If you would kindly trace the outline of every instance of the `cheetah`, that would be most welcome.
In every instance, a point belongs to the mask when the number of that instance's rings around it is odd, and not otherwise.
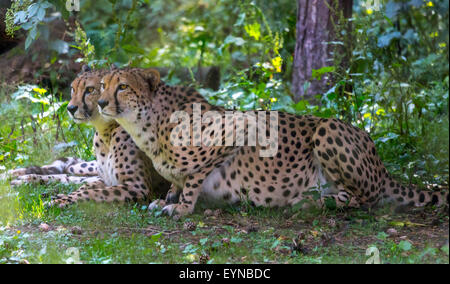
[[[98,175],[97,165],[96,161],[92,161],[88,162],[78,158],[72,157],[61,157],[49,165],[41,166],[33,166],[25,168],[20,168],[8,171],[8,175],[15,178],[9,183],[13,186],[16,186],[29,183],[37,183],[46,184],[52,182],[58,182],[64,184],[74,184],[91,183],[99,181],[101,179]]]
[[[392,201],[399,205],[422,206],[429,204],[443,205],[448,199],[448,193],[424,191],[402,185],[391,177],[377,154],[374,143],[366,132],[340,120],[316,117],[308,115],[300,116],[277,111],[276,126],[270,128],[278,128],[276,155],[262,158],[260,151],[268,146],[258,144],[252,146],[209,144],[172,145],[170,136],[177,132],[179,125],[171,119],[172,114],[182,111],[188,113],[190,121],[188,132],[205,131],[212,124],[193,125],[193,120],[195,104],[200,105],[202,115],[213,110],[224,115],[226,109],[209,104],[195,89],[179,86],[170,86],[164,83],[155,69],[135,69],[112,71],[103,77],[101,84],[101,96],[98,103],[102,116],[114,119],[129,133],[140,149],[150,157],[156,170],[174,185],[180,194],[178,203],[166,204],[162,201],[152,204],[163,206],[163,212],[169,215],[191,215],[199,198],[212,202],[232,204],[247,200],[251,205],[269,207],[293,206],[310,197],[306,193],[313,189],[320,193],[317,203],[322,206],[331,201],[338,207],[371,207],[386,201]],[[219,129],[225,129],[225,119]],[[213,142],[221,142],[219,137]]]
[[[146,202],[156,197],[165,196],[169,188],[170,184],[154,170],[151,160],[139,149],[125,130],[113,120],[99,115],[97,101],[100,95],[100,80],[109,71],[99,70],[94,71],[84,66],[82,73],[72,82],[71,99],[67,107],[69,114],[73,119],[75,123],[86,123],[92,125],[95,129],[94,144],[97,161],[87,162],[74,158],[65,158],[55,161],[52,165],[41,167],[35,167],[15,170],[14,175],[26,174],[17,178],[14,184],[19,184],[25,181],[43,182],[56,181],[66,183],[86,183],[77,190],[67,195],[59,195],[48,205],[54,205],[62,207],[81,201],[110,202]]]

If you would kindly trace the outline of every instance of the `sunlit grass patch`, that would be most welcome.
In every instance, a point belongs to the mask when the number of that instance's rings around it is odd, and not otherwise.
[[[17,212],[19,207],[18,196],[17,192],[12,191],[7,181],[0,181],[0,226],[7,226],[15,221],[17,217]]]

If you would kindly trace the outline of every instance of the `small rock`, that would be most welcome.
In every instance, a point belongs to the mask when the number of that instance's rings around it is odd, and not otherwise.
[[[41,223],[39,226],[39,229],[43,232],[47,232],[51,231],[52,227],[51,229],[51,226],[45,223]]]
[[[214,216],[216,217],[220,217],[222,214],[222,210],[220,209],[216,209],[214,212]]]
[[[75,226],[71,228],[71,233],[75,235],[81,235],[83,232],[81,228],[82,227],[76,226]]]
[[[204,212],[204,216],[207,217],[209,217],[214,215],[214,212],[210,209],[206,209]]]
[[[393,228],[389,228],[386,232],[389,236],[394,237],[398,235],[398,231],[397,230]]]

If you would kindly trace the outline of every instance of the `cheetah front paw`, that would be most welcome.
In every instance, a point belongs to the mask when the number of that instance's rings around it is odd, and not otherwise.
[[[10,170],[8,171],[8,175],[12,177],[16,177],[26,175],[26,169],[24,168],[17,168],[19,169]]]
[[[10,181],[10,185],[13,187],[19,186],[25,184],[26,182],[18,178],[15,179]]]
[[[64,208],[72,204],[73,202],[66,198],[65,199],[65,195],[58,195],[56,198],[50,201],[45,203],[45,207],[50,208],[54,207],[57,208]]]
[[[158,200],[154,200],[148,207],[148,210],[153,211],[153,210],[157,210],[165,207],[166,206],[166,202],[162,199],[156,199]]]
[[[24,184],[37,183],[42,183],[44,182],[42,178],[38,175],[34,174],[29,174],[25,175],[22,175],[18,176],[13,180],[10,182],[11,186],[19,186]]]
[[[162,214],[166,214],[169,216],[185,216],[191,214],[193,211],[192,207],[188,207],[187,205],[181,204],[172,204],[165,206],[162,211],[164,213]]]
[[[14,187],[15,186],[19,186],[24,184],[28,184],[34,181],[37,177],[33,175],[20,175],[22,176],[18,176],[13,180],[11,180],[10,185]]]

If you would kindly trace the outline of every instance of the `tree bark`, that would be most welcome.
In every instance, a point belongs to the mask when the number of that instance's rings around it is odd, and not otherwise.
[[[315,102],[315,95],[324,93],[333,79],[326,73],[320,81],[312,78],[312,70],[334,65],[334,59],[331,51],[333,47],[327,43],[334,40],[336,33],[335,29],[340,19],[351,17],[353,0],[298,0],[297,25],[297,40],[295,50],[293,67],[292,90],[295,101],[305,99],[311,102]],[[351,40],[344,40],[344,49],[338,51],[347,53],[350,47],[345,45],[351,44]],[[349,24],[345,28],[351,28]],[[344,58],[343,62],[347,61]],[[347,35],[352,34],[348,32]]]

